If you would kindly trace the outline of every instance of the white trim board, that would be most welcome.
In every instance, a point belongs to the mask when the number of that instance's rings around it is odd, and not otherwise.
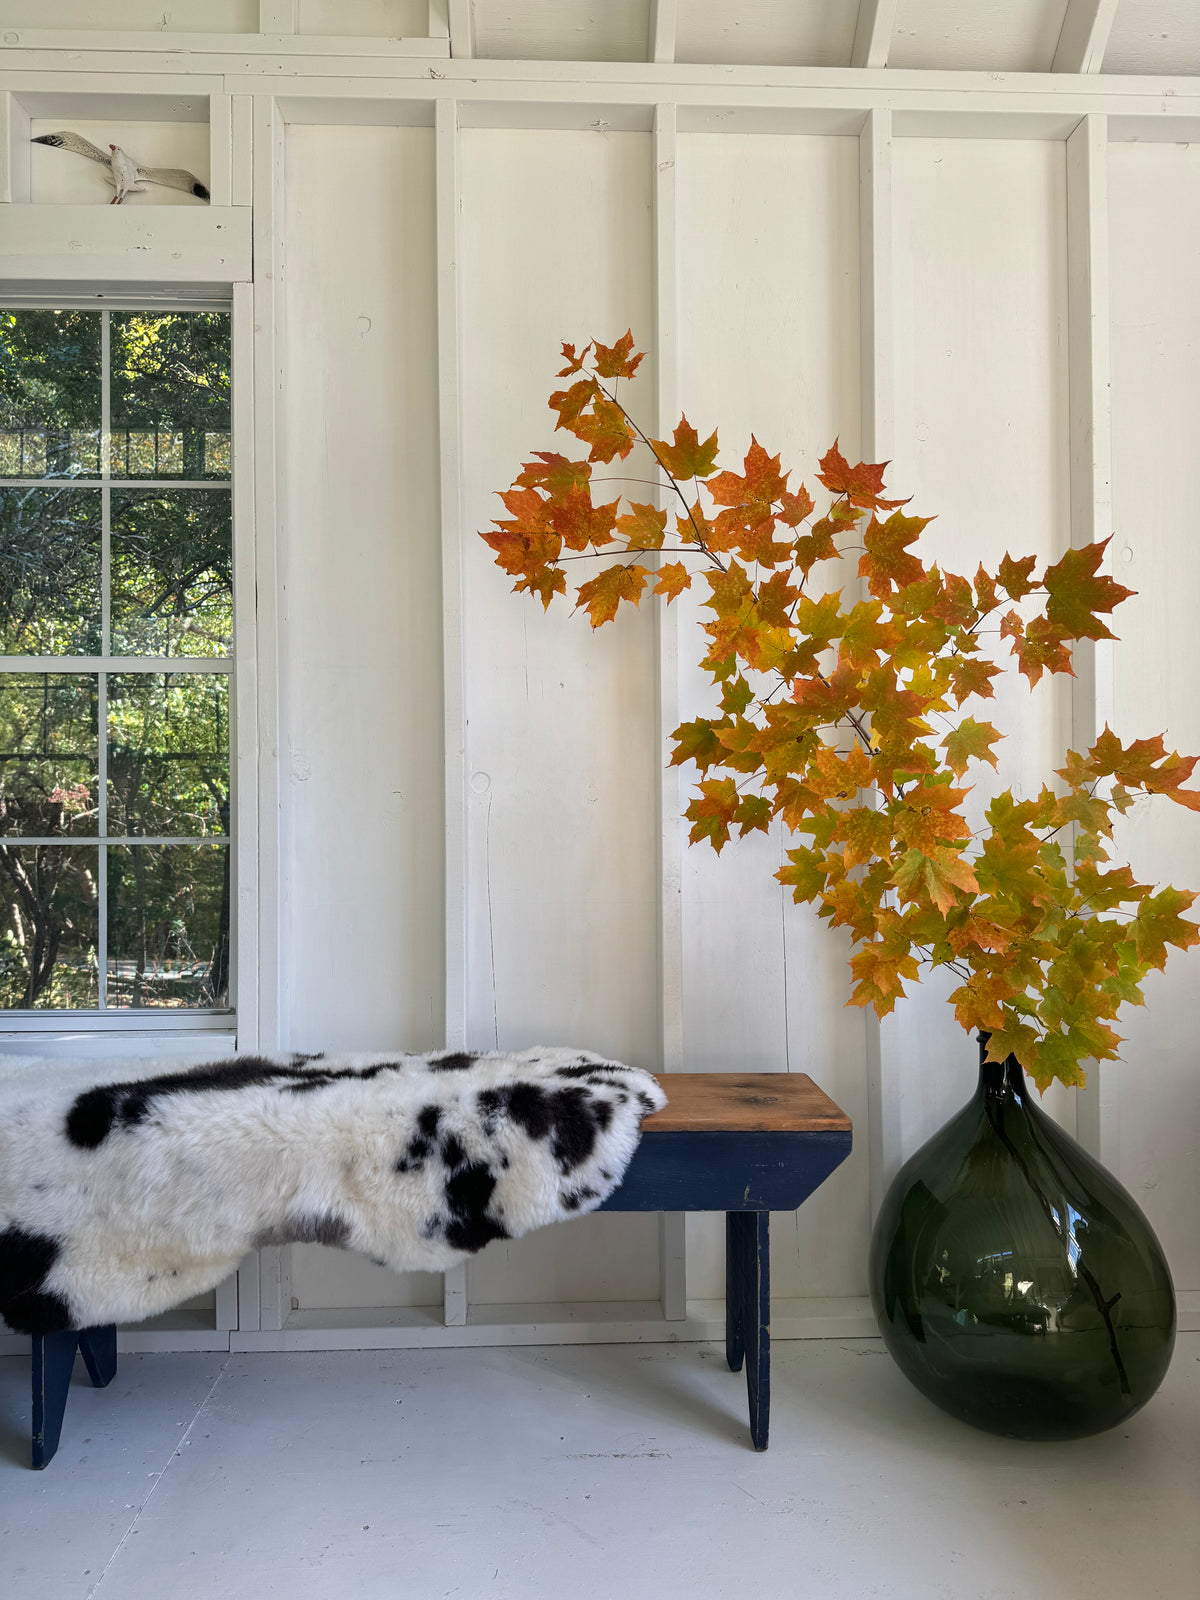
[[[230,1347],[234,1351],[381,1348],[444,1348],[555,1344],[683,1342],[725,1339],[725,1309],[723,1300],[690,1300],[684,1319],[665,1320],[658,1302],[561,1303],[478,1306],[470,1312],[466,1325],[443,1326],[439,1307],[325,1310],[291,1313],[282,1329],[272,1333],[232,1333]],[[876,1325],[865,1297],[840,1300],[774,1300],[771,1323],[773,1339],[876,1336]]]
[[[251,219],[249,208],[172,206],[125,209],[107,206],[13,204],[2,208],[4,250],[0,258],[0,280],[15,279],[26,285],[32,280],[169,284],[174,280],[205,284],[247,282],[252,278]]]

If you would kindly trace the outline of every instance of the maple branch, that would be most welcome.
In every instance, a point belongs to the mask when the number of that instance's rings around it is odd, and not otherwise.
[[[697,543],[706,556],[724,573],[727,569],[717,556],[709,550],[696,523],[695,519],[678,482],[658,454],[653,442],[620,402],[615,395],[606,389],[598,374],[594,374],[594,380],[597,386],[618,409],[627,422],[650,451],[659,466],[666,474],[696,534]]]

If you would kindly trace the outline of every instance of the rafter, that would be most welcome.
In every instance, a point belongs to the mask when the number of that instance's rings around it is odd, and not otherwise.
[[[648,37],[648,60],[655,63],[674,63],[676,53],[678,0],[651,0]]]
[[[1119,0],[1069,0],[1052,65],[1053,72],[1080,74],[1100,72],[1116,14]]]
[[[851,66],[866,68],[886,68],[894,29],[898,0],[860,0],[851,60]]]

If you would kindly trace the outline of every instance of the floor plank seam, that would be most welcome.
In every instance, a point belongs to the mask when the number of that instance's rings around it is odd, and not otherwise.
[[[178,1458],[210,1401],[226,1374],[232,1359],[232,1354],[224,1361],[207,1393],[197,1407],[192,1419],[172,1450],[167,1460],[157,1474],[138,1510],[92,1587],[88,1590],[85,1600],[94,1600],[115,1564],[138,1526],[157,1490],[174,1461]]]

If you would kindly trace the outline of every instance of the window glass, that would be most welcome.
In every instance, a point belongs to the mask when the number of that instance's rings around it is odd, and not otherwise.
[[[225,312],[0,310],[0,1010],[110,1013],[163,1008],[225,1010],[230,1006],[231,864],[230,678],[234,669],[230,425],[230,318]]]

